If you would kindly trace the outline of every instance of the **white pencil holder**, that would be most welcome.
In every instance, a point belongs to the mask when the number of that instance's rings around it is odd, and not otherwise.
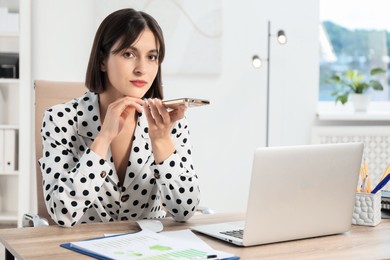
[[[367,193],[356,193],[355,205],[353,214],[352,219],[352,224],[359,225],[374,226],[378,225],[381,221],[381,193],[380,191],[375,194]]]

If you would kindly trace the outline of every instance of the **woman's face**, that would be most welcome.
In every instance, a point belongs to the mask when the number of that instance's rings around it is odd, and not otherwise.
[[[114,44],[109,55],[101,66],[101,70],[105,72],[108,78],[107,82],[106,91],[110,92],[118,98],[120,97],[127,96],[138,98],[142,98],[151,86],[157,74],[159,65],[158,60],[158,47],[154,35],[149,28],[146,28],[139,36],[137,40],[128,48],[113,55],[113,50],[117,49],[120,43],[119,41]]]

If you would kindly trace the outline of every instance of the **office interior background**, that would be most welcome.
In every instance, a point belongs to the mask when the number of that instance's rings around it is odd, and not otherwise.
[[[272,1],[259,0],[233,1],[214,0],[188,1],[169,0],[155,1],[123,0],[119,1],[99,0],[35,0],[30,3],[20,0],[21,30],[25,33],[20,37],[21,44],[31,42],[26,55],[30,58],[24,66],[29,66],[27,78],[21,79],[19,99],[25,106],[19,104],[19,115],[33,119],[33,80],[83,81],[94,35],[98,26],[104,17],[116,9],[130,7],[150,13],[158,20],[165,34],[167,47],[166,58],[163,64],[165,98],[194,97],[209,99],[212,105],[188,110],[186,115],[190,123],[195,165],[201,184],[201,204],[219,212],[245,211],[254,149],[264,146],[305,145],[313,142],[312,133],[316,126],[350,125],[357,121],[359,126],[367,124],[361,120],[332,121],[322,121],[318,119],[320,72],[320,0]],[[20,125],[19,151],[20,155],[19,180],[13,182],[20,188],[3,199],[9,202],[18,196],[17,214],[18,221],[23,213],[36,211],[34,146],[32,129],[34,120],[29,119]],[[282,29],[287,35],[287,43],[282,45],[277,42],[276,33]],[[259,56],[263,65],[258,68],[253,67],[253,56]],[[0,0],[0,5],[6,5],[11,0]],[[381,127],[386,126],[388,122],[379,119]],[[379,122],[371,120],[368,124],[375,125]],[[281,191],[282,197],[289,191]],[[268,35],[268,22],[270,26],[270,35]],[[324,104],[325,109],[330,104]]]

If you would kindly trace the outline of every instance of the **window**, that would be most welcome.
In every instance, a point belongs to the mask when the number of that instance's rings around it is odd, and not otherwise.
[[[320,47],[321,51],[320,58],[320,82],[319,101],[333,101],[336,99],[331,95],[334,90],[333,86],[326,81],[334,72],[340,72],[346,69],[357,69],[369,74],[371,68],[380,67],[388,71],[390,60],[389,54],[390,46],[390,17],[388,11],[390,8],[390,1],[386,0],[320,0]],[[390,101],[389,85],[390,75],[388,72],[382,75],[380,79],[384,87],[383,91],[371,91],[373,101]]]

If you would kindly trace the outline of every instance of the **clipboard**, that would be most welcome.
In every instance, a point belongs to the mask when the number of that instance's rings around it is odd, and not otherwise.
[[[86,255],[92,257],[96,259],[103,260],[113,260],[113,258],[109,258],[104,256],[102,256],[99,254],[98,254],[85,250],[72,246],[72,245],[71,241],[70,243],[66,243],[60,244],[61,247]],[[108,237],[96,237],[98,238],[94,238],[85,240],[83,241],[97,240],[106,238]],[[119,236],[124,234],[120,234],[118,235],[112,235],[115,236]],[[127,233],[130,234],[132,233]]]
[[[194,246],[185,243],[180,246],[176,247],[175,244],[180,243],[179,240],[163,236],[148,230],[143,230],[141,231],[100,237],[73,242],[60,244],[60,246],[78,253],[97,259],[107,260],[116,259],[113,251],[113,249],[120,251],[122,258],[126,256],[121,254],[128,252],[135,253],[133,250],[137,251],[137,256],[131,256],[134,257],[160,257],[176,255],[197,255],[189,259],[199,259],[238,259],[240,258],[229,253],[215,250],[212,249],[208,250]],[[172,252],[165,252],[161,255],[151,251],[152,247],[161,247],[162,245],[171,247]],[[142,239],[148,249],[144,251],[142,249],[138,248],[136,244],[139,239]],[[106,246],[110,244],[114,244],[116,243],[121,243],[121,248],[116,247],[116,246],[106,251]],[[149,238],[153,240],[153,245],[146,241]],[[95,243],[91,242],[95,241],[104,240],[106,239],[109,241],[103,241]],[[222,253],[226,258],[220,258]],[[126,257],[130,257],[128,254]],[[134,247],[138,249],[131,248]]]
[[[112,260],[112,258],[107,258],[102,256],[98,254],[96,254],[83,250],[73,247],[72,247],[71,243],[63,243],[65,244],[60,244],[61,247],[74,251],[78,253],[79,253],[92,257],[96,259],[103,260]]]

